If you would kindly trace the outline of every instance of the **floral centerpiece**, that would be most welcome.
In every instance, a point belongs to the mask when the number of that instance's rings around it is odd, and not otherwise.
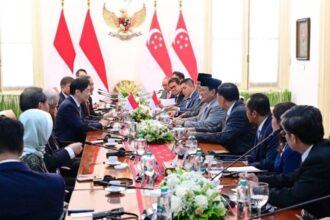
[[[114,89],[114,92],[122,93],[123,97],[127,97],[128,95],[132,93],[135,97],[137,95],[140,89],[139,88],[134,82],[135,81],[123,80],[116,84],[116,85]]]
[[[213,220],[224,219],[226,213],[226,209],[223,202],[223,199],[215,185],[209,180],[204,177],[199,173],[193,171],[189,172],[186,172],[181,169],[177,169],[175,172],[171,173],[163,180],[162,185],[167,186],[169,190],[172,194],[171,199],[171,207],[174,218],[178,220],[182,219],[207,220],[205,219]]]
[[[139,107],[132,111],[132,117],[136,122],[140,122],[144,120],[147,120],[152,118],[152,113],[149,107],[143,105],[139,105]]]
[[[144,139],[146,139],[147,142],[151,144],[160,144],[169,143],[173,141],[174,139],[173,135],[169,130],[167,126],[160,122],[156,120],[146,120],[141,123],[139,131],[139,135],[142,135]]]

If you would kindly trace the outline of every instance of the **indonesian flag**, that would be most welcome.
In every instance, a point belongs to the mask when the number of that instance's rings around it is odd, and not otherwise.
[[[195,81],[197,80],[197,74],[198,74],[196,58],[195,57],[191,43],[185,23],[182,13],[181,9],[180,11],[179,18],[176,29],[175,33],[175,37],[172,43],[172,45],[177,55],[186,69],[189,73],[192,79]]]
[[[159,106],[160,102],[157,96],[155,90],[152,95],[152,99],[155,105],[158,106]]]
[[[149,107],[153,110],[154,110],[158,107],[159,107],[160,102],[155,91],[153,91],[150,102]]]
[[[63,9],[62,9],[55,37],[53,44],[59,54],[72,73],[73,73],[74,66],[74,62],[76,54],[71,38],[65,18]]]
[[[133,110],[137,108],[138,108],[138,104],[135,99],[133,95],[131,93],[128,97],[128,101],[130,105]]]
[[[86,16],[85,21],[82,32],[80,41],[79,43],[82,50],[93,67],[104,85],[107,90],[109,90],[108,85],[106,73],[105,66],[100,47],[97,38],[91,18],[90,14],[90,10],[88,9]]]

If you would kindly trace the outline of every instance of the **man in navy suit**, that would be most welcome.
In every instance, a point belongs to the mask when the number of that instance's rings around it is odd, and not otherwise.
[[[108,125],[108,121],[103,119],[98,122],[83,119],[81,111],[81,104],[87,101],[90,95],[90,89],[89,80],[85,78],[77,78],[72,81],[70,88],[70,96],[66,99],[62,103],[58,110],[55,125],[55,134],[61,146],[69,143],[76,142],[80,142],[84,143],[85,141],[87,131],[101,129]]]
[[[1,116],[0,117],[0,201],[0,219],[4,219],[8,220],[12,219],[19,220],[59,220],[63,213],[64,189],[64,181],[62,177],[56,174],[48,174],[31,171],[29,167],[19,160],[20,157],[23,151],[23,137],[24,129],[22,124],[18,121]]]
[[[217,143],[223,145],[232,153],[239,154],[244,153],[252,147],[255,136],[256,131],[255,127],[251,124],[249,122],[246,115],[245,106],[243,102],[239,100],[239,91],[236,85],[232,83],[224,83],[220,85],[217,91],[218,92],[217,101],[221,108],[227,112],[225,122],[223,126],[218,126],[214,131],[210,130],[201,129],[197,129],[196,139],[201,142]],[[204,133],[206,132],[217,132],[215,133]]]
[[[70,85],[71,83],[74,79],[72,77],[68,76],[63,78],[62,78],[60,82],[61,90],[60,94],[59,92],[59,98],[60,96],[59,100],[58,105],[59,107],[60,105],[65,99],[66,98],[70,95]]]
[[[268,137],[273,131],[271,124],[272,120],[272,115],[270,109],[270,105],[268,97],[264,94],[260,93],[255,93],[248,99],[246,111],[247,117],[251,123],[258,125],[257,132],[254,143],[255,146],[264,139]],[[249,164],[263,170],[267,170],[272,171],[274,168],[274,163],[277,153],[276,149],[279,144],[279,135],[273,135],[270,139],[262,144],[251,153],[248,160]]]
[[[298,169],[291,173],[256,177],[254,174],[250,174],[246,177],[250,180],[255,181],[267,182],[270,188],[269,195],[269,203],[280,208],[298,204],[307,201],[325,196],[330,195],[330,142],[323,139],[324,133],[324,129],[322,123],[322,116],[320,112],[317,108],[310,106],[294,106],[281,116],[281,123],[288,145],[295,151],[301,153],[302,164]],[[317,219],[330,216],[330,198],[302,206],[306,210],[317,218],[307,218],[310,219]]]

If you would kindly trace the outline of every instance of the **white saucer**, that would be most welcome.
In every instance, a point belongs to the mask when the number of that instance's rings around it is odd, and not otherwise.
[[[105,164],[112,166],[119,165],[122,163],[119,161],[111,161],[107,160],[106,162],[105,160]]]
[[[123,191],[126,189],[124,187],[110,186],[108,187],[107,188],[106,186],[105,191],[112,193],[118,193]]]

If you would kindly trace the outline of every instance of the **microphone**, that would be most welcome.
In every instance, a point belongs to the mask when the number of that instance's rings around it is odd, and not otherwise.
[[[122,187],[130,189],[137,189],[150,190],[154,190],[154,188],[143,187],[139,186],[128,185],[120,184],[113,184],[109,182],[108,185],[109,186]]]
[[[281,128],[274,131],[269,135],[261,141],[258,143],[245,153],[239,157],[227,166],[211,179],[211,181],[218,177],[220,175],[231,167],[236,163],[242,159],[244,157],[257,148],[262,144],[269,140],[270,139],[278,134],[279,134],[282,129]]]
[[[284,211],[289,210],[295,208],[296,208],[307,205],[324,200],[329,199],[330,199],[330,194],[325,196],[324,196],[313,199],[296,204],[286,207],[282,208],[272,212],[262,214],[258,216],[253,216],[253,219],[259,219],[259,218],[271,215]]]
[[[126,215],[134,217],[136,219],[138,219],[138,215],[134,213],[127,212],[126,213],[122,207],[121,208],[111,209],[113,210],[100,212],[93,213],[92,218],[93,216],[93,220],[96,219],[105,219],[103,218],[110,219],[126,219],[129,217],[125,218],[121,218],[122,215]]]

